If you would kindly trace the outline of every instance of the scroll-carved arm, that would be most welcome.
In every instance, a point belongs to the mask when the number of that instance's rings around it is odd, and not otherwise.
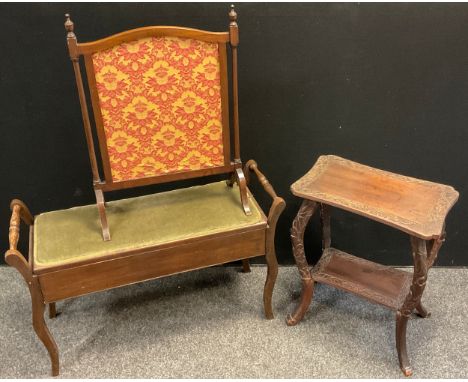
[[[45,305],[44,300],[37,276],[33,276],[31,267],[22,254],[17,249],[17,245],[19,240],[20,224],[20,219],[29,225],[33,225],[34,221],[30,212],[24,203],[14,198],[10,205],[12,212],[10,223],[9,236],[9,243],[10,249],[5,252],[5,259],[8,265],[15,267],[23,277],[27,285],[31,295],[32,305],[32,319],[33,327],[37,335],[46,348],[51,359],[52,369],[52,375],[56,377],[59,373],[59,362],[57,345],[46,325],[44,319],[44,313]]]
[[[272,300],[272,295],[278,272],[278,265],[276,257],[274,238],[275,240],[276,225],[279,218],[286,205],[284,199],[278,196],[271,185],[263,174],[258,169],[257,163],[253,160],[249,160],[244,167],[244,172],[247,185],[250,179],[249,172],[251,171],[255,172],[260,182],[267,193],[272,197],[273,201],[268,214],[268,226],[266,231],[265,252],[267,264],[267,278],[265,284],[263,297],[264,301],[265,314],[268,319],[273,319]]]
[[[33,222],[33,218],[29,210],[23,202],[15,198],[10,204],[10,206],[12,213],[10,221],[9,234],[9,250],[6,251],[5,258],[6,263],[16,268],[21,274],[27,283],[30,283],[32,274],[29,264],[22,254],[17,249],[17,245],[19,240],[20,226],[21,219],[27,224],[32,226]]]

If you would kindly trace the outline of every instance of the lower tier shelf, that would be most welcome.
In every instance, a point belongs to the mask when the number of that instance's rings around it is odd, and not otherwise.
[[[385,306],[393,310],[398,310],[402,305],[409,291],[410,286],[412,282],[412,274],[407,272],[390,267],[378,264],[346,253],[333,248],[326,248],[321,258],[312,271],[312,276],[314,281],[330,285],[343,290],[350,292],[374,302]]]

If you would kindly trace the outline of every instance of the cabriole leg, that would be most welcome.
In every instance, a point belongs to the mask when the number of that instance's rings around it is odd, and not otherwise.
[[[46,325],[44,319],[45,304],[37,277],[33,275],[31,265],[17,249],[17,245],[19,240],[20,223],[20,219],[31,226],[34,221],[32,216],[27,207],[20,200],[14,199],[11,203],[12,215],[10,220],[9,237],[9,241],[10,249],[6,251],[5,256],[6,263],[17,269],[22,276],[28,287],[30,293],[32,304],[32,319],[33,327],[40,340],[42,341],[49,353],[52,365],[52,375],[56,377],[59,373],[59,363],[57,346]]]
[[[408,294],[402,306],[397,313],[396,318],[396,345],[400,366],[401,369],[406,377],[412,375],[412,372],[407,353],[406,344],[406,332],[407,322],[413,310],[423,306],[421,306],[421,298],[426,285],[428,264],[427,263],[427,250],[426,241],[422,239],[414,237],[411,237],[412,254],[414,263],[413,281]]]
[[[267,277],[265,282],[263,298],[264,304],[265,315],[267,319],[273,319],[272,300],[272,296],[278,272],[278,264],[276,256],[275,243],[275,235],[277,222],[281,213],[285,207],[285,203],[283,199],[276,196],[273,190],[274,200],[270,209],[268,217],[268,227],[266,231],[266,240],[265,245],[266,251],[267,273]],[[269,184],[265,177],[263,176],[264,181],[262,183],[264,186]],[[261,172],[259,177],[262,178]]]
[[[46,324],[44,319],[45,305],[43,301],[42,294],[40,291],[37,279],[34,279],[30,289],[32,301],[32,309],[33,327],[37,335],[47,349],[51,360],[52,375],[56,377],[59,373],[59,365],[58,348]]]
[[[311,217],[317,209],[317,203],[309,200],[304,200],[293,222],[291,230],[291,237],[293,249],[293,253],[302,281],[301,300],[293,313],[288,315],[286,321],[289,326],[296,325],[304,316],[311,302],[313,295],[314,282],[312,278],[309,266],[305,255],[304,246],[304,231]]]
[[[265,283],[263,296],[265,315],[267,319],[274,319],[273,313],[272,306],[272,297],[273,291],[277,277],[278,271],[278,264],[277,259],[275,253],[266,253],[267,269],[267,277]]]

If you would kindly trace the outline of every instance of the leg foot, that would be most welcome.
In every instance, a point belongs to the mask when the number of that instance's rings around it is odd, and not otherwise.
[[[311,302],[313,296],[314,286],[314,281],[311,279],[303,279],[302,289],[300,301],[293,314],[288,314],[286,320],[287,326],[293,326],[300,322],[304,316]]]
[[[267,269],[267,276],[264,288],[264,292],[263,296],[265,315],[267,319],[272,319],[274,318],[272,306],[272,297],[273,291],[277,277],[278,271],[278,265],[277,260],[275,254],[267,254],[266,259],[268,268]]]
[[[406,377],[408,377],[412,376],[413,372],[411,368],[409,367],[405,369],[402,369],[403,372]]]
[[[398,311],[396,321],[396,345],[399,361],[400,367],[405,376],[412,376],[412,370],[410,366],[409,361],[407,354],[406,343],[406,332],[408,317],[404,316]]]
[[[243,273],[247,273],[251,272],[249,261],[248,259],[243,259],[242,262],[242,271]]]
[[[51,360],[52,376],[57,376],[59,373],[59,364],[58,349],[54,339],[49,331],[44,319],[45,305],[42,301],[41,296],[38,295],[38,292],[32,290],[32,303],[33,323],[33,327],[37,335],[42,342],[46,348],[49,354]]]
[[[49,303],[49,318],[52,319],[56,317],[57,316],[56,307],[56,303]]]
[[[431,313],[427,311],[427,309],[423,306],[421,302],[419,302],[415,309],[416,309],[418,315],[423,318],[427,318],[431,316]]]

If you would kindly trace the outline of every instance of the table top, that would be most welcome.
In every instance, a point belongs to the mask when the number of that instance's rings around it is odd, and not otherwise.
[[[439,237],[443,231],[446,215],[457,200],[459,194],[453,187],[401,175],[373,168],[334,155],[325,155],[320,157],[310,171],[291,186],[291,190],[294,195],[340,208],[377,221],[423,239],[430,239]]]

